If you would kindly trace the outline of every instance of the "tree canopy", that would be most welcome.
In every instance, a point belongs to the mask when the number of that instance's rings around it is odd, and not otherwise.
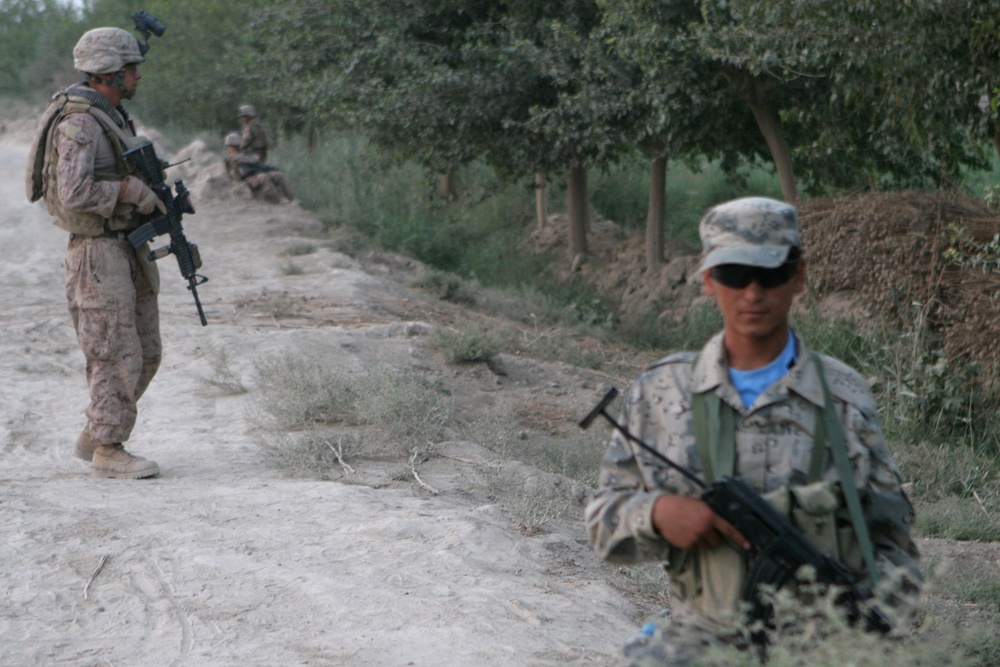
[[[250,0],[238,4],[212,0],[92,0],[77,10],[55,0],[0,0],[0,88],[9,95],[47,89],[71,70],[71,48],[82,31],[102,24],[131,28],[130,14],[141,7],[160,17],[168,32],[152,41],[144,91],[134,104],[149,123],[175,122],[223,129],[234,126],[236,105],[250,101],[275,124],[291,132],[331,128],[357,131],[391,154],[442,171],[473,160],[486,161],[504,175],[528,180],[531,174],[610,165],[637,148],[649,154],[689,160],[718,159],[731,174],[747,163],[773,163],[791,200],[802,186],[808,192],[947,184],[967,168],[985,167],[987,139],[1000,143],[997,119],[1000,0],[552,0],[548,2],[471,0]]]

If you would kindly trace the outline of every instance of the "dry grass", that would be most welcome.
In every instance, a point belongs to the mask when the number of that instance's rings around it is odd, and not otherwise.
[[[445,437],[446,425],[454,420],[448,396],[415,375],[396,372],[382,366],[360,376],[346,375],[319,355],[289,355],[261,360],[256,367],[257,378],[251,420],[265,441],[267,454],[280,467],[312,476],[318,473],[322,476],[341,472],[344,463],[361,459],[386,457],[405,461],[415,447],[424,451]]]

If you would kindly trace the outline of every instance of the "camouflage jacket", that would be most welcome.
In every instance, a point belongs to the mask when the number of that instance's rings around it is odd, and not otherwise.
[[[239,153],[232,153],[225,156],[224,162],[226,173],[233,181],[240,181],[260,172],[262,166],[260,158],[256,155]]]
[[[78,91],[80,87],[76,86],[57,94],[46,113],[52,124],[46,126],[44,120],[35,141],[35,150],[45,160],[29,159],[29,199],[33,201],[36,194],[44,196],[47,208],[57,225],[70,232],[95,237],[108,230],[124,230],[133,228],[139,221],[134,206],[117,202],[121,182],[130,173],[121,157],[125,151],[144,140],[136,136],[130,122],[107,103],[100,109]],[[31,181],[41,181],[42,188],[32,188]]]
[[[814,428],[824,404],[823,387],[812,357],[797,337],[798,357],[788,373],[769,388],[747,409],[731,382],[721,332],[710,340],[699,355],[688,353],[675,354],[651,366],[638,378],[625,401],[620,420],[631,432],[676,462],[702,477],[703,470],[695,440],[691,403],[692,392],[713,391],[736,412],[735,473],[763,494],[806,483],[810,466]],[[901,476],[884,442],[873,399],[863,378],[851,368],[833,358],[821,356],[824,372],[844,433],[855,482],[863,502],[879,569],[888,571],[904,565],[918,581],[917,552],[909,534],[914,512],[901,487]],[[599,556],[608,561],[626,563],[677,558],[679,551],[666,542],[652,526],[652,507],[660,494],[699,495],[701,490],[679,473],[643,452],[640,456],[618,432],[613,433],[602,462],[599,489],[587,507],[586,518],[590,540]],[[821,474],[824,481],[837,483],[840,475],[828,454]]]
[[[243,128],[241,135],[242,139],[240,147],[240,152],[258,155],[263,163],[267,158],[267,151],[270,146],[268,135],[266,130],[261,122],[254,118],[249,120]]]

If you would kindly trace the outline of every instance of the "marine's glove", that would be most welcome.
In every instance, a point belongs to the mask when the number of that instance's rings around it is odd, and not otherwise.
[[[118,201],[134,205],[140,214],[148,215],[156,208],[162,214],[166,214],[167,210],[162,200],[144,183],[139,179],[133,176],[128,176],[122,182],[122,186],[119,193]]]

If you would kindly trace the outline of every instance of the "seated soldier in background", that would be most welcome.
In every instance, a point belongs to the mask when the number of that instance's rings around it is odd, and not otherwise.
[[[258,156],[262,164],[267,162],[268,148],[273,148],[271,136],[265,127],[256,116],[255,106],[248,104],[240,105],[238,112],[242,125],[240,152]]]
[[[287,177],[276,168],[262,163],[257,155],[240,153],[241,135],[234,132],[226,136],[225,143],[227,153],[224,161],[227,175],[235,182],[245,182],[249,187],[255,198],[260,198],[273,203],[294,202],[294,196],[290,187]]]

